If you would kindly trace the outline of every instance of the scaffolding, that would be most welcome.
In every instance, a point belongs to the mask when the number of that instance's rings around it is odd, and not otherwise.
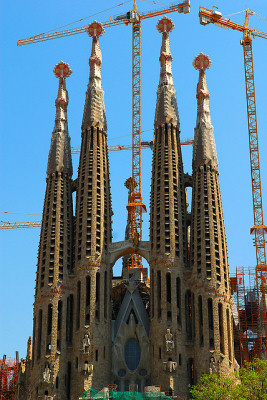
[[[266,296],[267,269],[251,267],[244,269],[244,267],[237,267],[236,272],[236,283],[235,287],[236,295],[236,301],[238,313],[238,320],[239,324],[238,328],[239,348],[240,354],[237,355],[242,366],[245,361],[252,361],[256,358],[262,359],[266,359],[267,316],[266,309],[267,309]]]
[[[267,267],[266,265],[264,266],[257,266],[256,271],[256,278],[259,300],[258,298],[259,306],[260,326],[260,330],[262,341],[261,340],[263,359],[267,359],[266,343],[267,341]]]
[[[260,309],[260,300],[257,276],[255,268],[248,270],[249,280],[249,286],[246,297],[247,307],[248,334],[250,358],[251,362],[255,358],[262,358],[262,336],[261,332]]]
[[[236,270],[237,285],[236,286],[238,315],[239,323],[238,333],[239,339],[239,347],[240,351],[239,360],[242,366],[245,361],[249,361],[248,333],[247,323],[246,302],[245,274],[243,267],[237,267]]]
[[[18,375],[19,366],[19,362],[18,358],[14,359],[15,358],[8,358],[8,359],[4,356],[0,361],[0,399],[3,400],[15,400],[16,394],[16,386]]]

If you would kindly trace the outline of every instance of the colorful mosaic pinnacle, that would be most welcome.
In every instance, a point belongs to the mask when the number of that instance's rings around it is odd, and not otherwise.
[[[54,69],[53,72],[57,78],[65,78],[69,77],[72,73],[72,71],[69,65],[70,64],[65,63],[62,61],[61,61],[57,64],[56,64]]]
[[[170,19],[165,16],[163,18],[159,20],[156,27],[159,33],[162,33],[167,32],[167,33],[171,32],[174,28],[175,26],[171,19]]]
[[[204,71],[210,67],[212,63],[211,62],[210,58],[202,53],[201,53],[197,56],[196,56],[192,64],[196,70],[202,70]]]
[[[88,25],[87,30],[86,30],[89,36],[92,37],[98,37],[102,36],[105,32],[104,28],[102,24],[96,21],[93,21],[92,23]]]

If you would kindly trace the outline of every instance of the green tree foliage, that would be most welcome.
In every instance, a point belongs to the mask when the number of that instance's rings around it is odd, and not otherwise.
[[[198,385],[192,386],[190,391],[191,393],[192,399],[197,400],[267,400],[267,361],[257,360],[253,362],[247,363],[234,375],[223,378],[219,378],[216,374],[204,375],[202,376]]]

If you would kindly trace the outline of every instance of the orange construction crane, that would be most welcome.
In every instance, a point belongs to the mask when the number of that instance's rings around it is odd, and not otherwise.
[[[132,150],[132,146],[130,145],[117,145],[113,146],[108,146],[108,151],[115,151],[128,150]],[[141,149],[153,149],[154,142],[152,141],[145,141],[141,142]],[[182,145],[191,145],[195,142],[191,139],[185,139],[179,144]],[[80,154],[80,148],[78,147],[71,147],[71,153],[74,154]]]
[[[0,221],[0,230],[9,229],[31,228],[37,227],[41,227],[41,221],[21,222],[14,222]],[[117,145],[113,146],[108,146],[108,151],[132,150],[132,146],[130,145]],[[151,141],[145,141],[141,142],[141,148],[144,149],[153,149],[153,144],[154,144],[153,140]],[[182,139],[181,145],[192,145],[194,142],[194,140],[187,138],[186,139]],[[74,154],[80,154],[80,148],[78,147],[71,147],[71,153]],[[23,213],[2,212],[8,214],[25,214]],[[38,214],[31,214],[34,215],[40,215]]]
[[[243,40],[240,42],[243,47],[244,56],[245,76],[248,122],[249,142],[252,190],[254,218],[254,226],[250,229],[250,233],[254,234],[255,240],[256,254],[257,262],[256,271],[260,285],[260,291],[262,296],[263,314],[263,318],[262,325],[264,325],[265,337],[267,340],[267,315],[265,294],[267,291],[267,271],[266,258],[265,235],[267,232],[267,228],[264,224],[263,217],[260,165],[258,139],[255,90],[253,61],[252,44],[252,38],[258,37],[267,39],[267,33],[259,31],[250,27],[249,15],[256,15],[252,10],[246,9],[245,21],[244,25],[240,25],[229,20],[223,17],[216,7],[211,10],[201,7],[199,10],[200,24],[205,25],[212,23],[223,28],[230,28],[243,33]]]
[[[131,224],[132,238],[138,241],[142,239],[142,213],[147,211],[143,201],[141,191],[141,20],[179,11],[177,12],[186,14],[190,12],[190,0],[185,0],[181,3],[172,5],[167,8],[162,9],[146,13],[139,13],[136,4],[136,0],[133,0],[133,9],[122,15],[117,16],[114,20],[109,21],[102,24],[104,28],[123,24],[127,25],[132,23],[132,178],[134,183],[130,201],[126,207],[131,216]],[[87,26],[50,33],[44,33],[16,42],[19,46],[68,36],[82,33],[87,31]],[[132,266],[135,267],[137,266],[142,267],[142,260],[141,256],[134,254],[132,257]]]

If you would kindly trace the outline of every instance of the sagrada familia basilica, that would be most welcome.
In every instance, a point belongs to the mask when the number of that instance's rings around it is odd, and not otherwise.
[[[172,396],[189,396],[188,386],[197,382],[202,373],[215,372],[223,376],[234,369],[233,327],[230,292],[227,247],[219,182],[218,162],[209,106],[210,97],[206,80],[206,71],[211,65],[209,58],[201,52],[192,63],[199,75],[197,86],[197,111],[192,163],[192,175],[184,174],[180,138],[180,124],[172,70],[172,56],[170,48],[169,35],[174,27],[171,20],[165,17],[156,25],[163,38],[160,53],[160,76],[156,100],[150,210],[150,240],[133,243],[128,223],[124,242],[112,242],[112,214],[107,137],[107,126],[101,75],[102,58],[98,40],[104,29],[96,22],[91,23],[92,49],[89,61],[90,73],[82,122],[80,159],[77,178],[73,179],[70,139],[67,119],[68,95],[65,79],[71,75],[71,68],[62,61],[55,66],[54,73],[59,80],[55,122],[48,159],[46,185],[38,258],[33,316],[33,336],[28,340],[27,358],[22,362],[19,377],[17,400],[41,399],[78,400],[87,389],[101,390],[112,385],[119,391],[128,391],[133,384],[139,392],[158,390]],[[147,260],[149,268],[129,268],[131,254],[138,254]],[[113,276],[113,266],[121,256],[123,261],[122,276]],[[192,187],[191,214],[187,210],[186,187]],[[75,213],[72,192],[76,192]]]

